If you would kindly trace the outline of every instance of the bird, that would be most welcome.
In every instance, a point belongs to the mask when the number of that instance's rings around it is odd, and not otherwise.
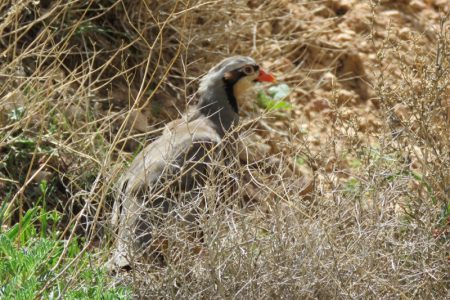
[[[199,101],[192,111],[181,118],[168,123],[160,136],[144,148],[134,159],[126,171],[119,180],[118,187],[119,192],[114,203],[112,215],[112,224],[118,228],[114,252],[109,263],[109,267],[124,269],[132,268],[134,259],[161,246],[165,242],[154,234],[155,229],[167,219],[176,207],[180,210],[193,200],[207,179],[207,169],[212,153],[216,153],[227,147],[226,135],[239,124],[239,104],[243,99],[243,95],[254,86],[256,82],[276,82],[275,76],[263,70],[253,58],[246,56],[234,56],[222,60],[205,74],[200,82],[197,94]],[[196,223],[194,208],[188,208],[186,212],[177,215],[176,222]]]

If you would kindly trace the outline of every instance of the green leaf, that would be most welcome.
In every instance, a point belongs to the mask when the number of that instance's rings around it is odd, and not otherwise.
[[[279,101],[284,99],[288,97],[291,92],[291,91],[288,85],[284,83],[276,85],[270,87],[268,90],[268,94],[275,100]]]
[[[301,156],[297,156],[296,155],[295,160],[298,165],[304,165],[305,163],[305,158],[304,158]]]
[[[38,209],[38,207],[34,207],[34,208],[29,209],[25,214],[21,221],[21,235],[25,232],[27,231],[27,227],[30,226],[32,220],[35,216],[36,213]],[[7,237],[13,240],[17,238],[19,234],[19,224],[16,224],[6,233]]]
[[[59,215],[52,212],[47,212],[38,205],[26,212],[21,221],[21,231],[19,232],[17,224],[4,233],[0,233],[0,299],[35,299],[41,291],[41,299],[131,299],[131,290],[124,286],[114,284],[113,286],[110,278],[103,269],[93,264],[91,255],[87,252],[77,257],[80,252],[79,237],[75,235],[70,243],[65,245],[56,235],[52,238],[38,236],[35,226],[43,214],[48,219],[58,219]],[[75,278],[69,280],[63,276],[57,278],[56,275],[67,268],[67,274],[74,274]],[[20,246],[15,242],[19,237],[22,242]],[[62,257],[65,247],[68,247],[68,252]],[[0,215],[5,209],[4,204],[0,211]],[[49,280],[53,280],[50,285],[46,286]],[[61,261],[60,265],[56,267],[57,261]],[[73,263],[75,256],[77,261]],[[42,291],[45,285],[46,289]]]
[[[273,111],[274,110],[287,110],[292,108],[291,104],[284,101],[274,100],[263,91],[262,90],[258,92],[257,98],[257,102],[260,107]]]

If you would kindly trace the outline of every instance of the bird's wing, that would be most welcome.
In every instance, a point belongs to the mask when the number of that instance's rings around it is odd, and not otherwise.
[[[192,146],[200,147],[201,143],[220,143],[221,139],[213,126],[212,122],[206,118],[202,118],[189,122],[172,122],[172,126],[167,128],[159,138],[146,147],[138,154],[121,180],[122,191],[127,194],[135,192],[144,186],[151,187],[157,182],[168,172],[173,172],[172,168],[176,168],[184,163],[184,157],[189,151],[193,151]]]

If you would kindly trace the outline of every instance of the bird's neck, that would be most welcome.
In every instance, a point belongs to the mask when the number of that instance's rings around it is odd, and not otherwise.
[[[200,113],[208,118],[216,125],[216,129],[222,137],[232,126],[237,125],[239,118],[237,102],[233,94],[233,90],[225,86],[215,86],[217,87],[208,89],[201,97],[198,105]]]

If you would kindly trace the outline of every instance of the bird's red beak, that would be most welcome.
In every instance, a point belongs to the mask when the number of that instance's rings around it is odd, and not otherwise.
[[[259,75],[256,79],[257,81],[264,82],[269,82],[273,83],[276,82],[276,79],[272,74],[268,73],[267,73],[262,69],[260,67],[259,71]]]

